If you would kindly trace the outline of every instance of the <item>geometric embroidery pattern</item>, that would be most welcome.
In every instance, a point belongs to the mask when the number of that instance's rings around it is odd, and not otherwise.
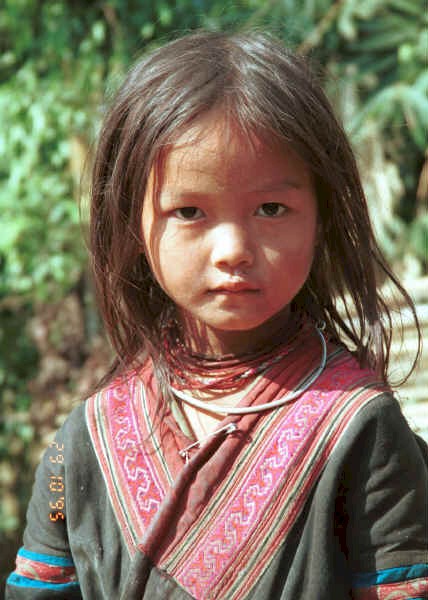
[[[141,397],[136,391],[135,379],[124,383],[113,385],[96,396],[88,400],[86,410],[87,423],[110,495],[115,513],[122,528],[131,554],[135,553],[137,543],[159,509],[162,500],[165,494],[164,487],[152,458],[146,452],[147,442],[144,438],[147,433],[140,430],[135,403]]]

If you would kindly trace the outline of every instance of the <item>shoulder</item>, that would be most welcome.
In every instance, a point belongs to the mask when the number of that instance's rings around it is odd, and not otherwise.
[[[373,396],[355,416],[349,426],[347,434],[349,439],[354,441],[356,446],[365,452],[372,451],[373,455],[381,462],[386,455],[390,455],[392,448],[400,448],[400,452],[405,456],[407,448],[409,457],[420,453],[419,445],[413,432],[403,414],[400,405],[391,392],[383,392]]]
[[[42,462],[49,466],[56,460],[61,460],[61,469],[76,465],[85,458],[85,463],[93,453],[94,445],[94,432],[97,439],[102,431],[108,426],[109,421],[112,417],[120,416],[121,411],[133,411],[132,405],[136,403],[142,388],[152,385],[152,376],[153,370],[147,364],[141,371],[132,371],[114,379],[110,383],[87,398],[75,407],[65,419],[63,423],[56,433],[53,441],[48,445]],[[54,458],[61,454],[60,459]]]
[[[331,395],[334,399],[330,406],[330,419],[332,414],[340,424],[341,433],[340,438],[340,447],[348,448],[356,446],[367,452],[371,443],[379,456],[389,448],[398,444],[410,451],[409,456],[422,456],[426,460],[427,447],[425,442],[417,437],[409,426],[399,403],[390,387],[381,380],[372,370],[361,367],[356,359],[349,351],[336,347],[330,347],[325,370],[319,381],[318,389],[320,394]]]
[[[392,411],[396,411],[397,405],[389,387],[370,369],[362,368],[352,354],[344,348],[329,344],[326,363],[324,369],[309,390],[308,400],[316,405],[325,406],[324,416],[327,421],[332,423],[332,431],[337,431],[340,439],[344,433],[355,421],[362,425],[361,419],[369,418],[369,415],[389,406]]]
[[[126,403],[133,399],[142,389],[150,390],[155,388],[156,384],[153,365],[148,359],[139,369],[132,369],[114,378],[105,386],[89,397],[84,404],[84,411],[87,415],[89,411],[104,408],[110,404],[119,403]]]
[[[406,478],[412,479],[413,488],[418,490],[419,497],[426,499],[426,491],[428,484],[428,463],[427,459],[428,449],[425,441],[419,438],[412,430],[403,414],[400,404],[390,389],[379,384],[373,374],[361,370],[362,380],[355,376],[347,391],[345,401],[341,397],[338,402],[343,402],[343,421],[340,426],[342,430],[333,454],[338,464],[344,466],[349,478],[353,481],[370,481],[374,489],[387,489],[391,486],[397,490]],[[367,484],[360,486],[368,492]]]
[[[344,390],[348,390],[366,388],[372,388],[382,393],[391,391],[389,386],[370,368],[361,366],[354,354],[344,347],[333,344],[328,344],[328,348],[327,359],[323,379],[328,383],[337,388]]]

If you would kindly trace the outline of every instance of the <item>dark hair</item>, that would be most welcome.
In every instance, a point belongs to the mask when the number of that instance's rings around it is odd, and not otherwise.
[[[93,171],[91,218],[91,250],[98,301],[105,324],[118,358],[100,385],[149,354],[158,359],[163,357],[160,343],[162,327],[171,310],[171,302],[154,279],[142,253],[141,226],[142,203],[149,174],[164,149],[193,122],[208,112],[218,108],[245,133],[291,146],[306,162],[313,174],[316,186],[321,237],[309,278],[293,302],[293,310],[306,312],[316,320],[324,320],[328,334],[337,341],[343,340],[354,349],[361,364],[372,366],[386,382],[392,335],[391,313],[379,292],[376,279],[378,273],[391,281],[413,313],[420,338],[420,331],[413,302],[387,265],[375,240],[355,159],[347,138],[320,85],[304,60],[291,52],[272,36],[256,32],[232,34],[228,33],[196,32],[169,43],[144,57],[134,66],[117,95],[104,121]],[[343,302],[344,312],[338,310],[338,301]]]

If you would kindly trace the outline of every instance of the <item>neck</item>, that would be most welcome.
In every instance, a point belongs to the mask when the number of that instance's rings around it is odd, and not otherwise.
[[[211,358],[220,358],[226,356],[238,357],[257,352],[276,345],[284,341],[295,334],[301,322],[301,318],[291,314],[288,308],[276,315],[255,329],[239,331],[217,330],[195,321],[185,314],[180,314],[180,328],[182,332],[184,344],[193,352]]]

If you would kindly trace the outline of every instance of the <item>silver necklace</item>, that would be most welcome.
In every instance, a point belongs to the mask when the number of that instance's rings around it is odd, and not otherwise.
[[[280,407],[290,402],[295,399],[307,390],[316,380],[321,374],[325,368],[327,357],[327,348],[323,333],[325,327],[325,323],[321,323],[315,327],[321,341],[322,351],[322,355],[320,365],[305,383],[299,388],[293,392],[282,397],[275,401],[254,406],[242,407],[234,407],[226,408],[220,405],[214,403],[198,400],[187,394],[171,386],[171,390],[176,397],[193,407],[204,411],[226,416],[229,415],[242,415],[255,413]]]

